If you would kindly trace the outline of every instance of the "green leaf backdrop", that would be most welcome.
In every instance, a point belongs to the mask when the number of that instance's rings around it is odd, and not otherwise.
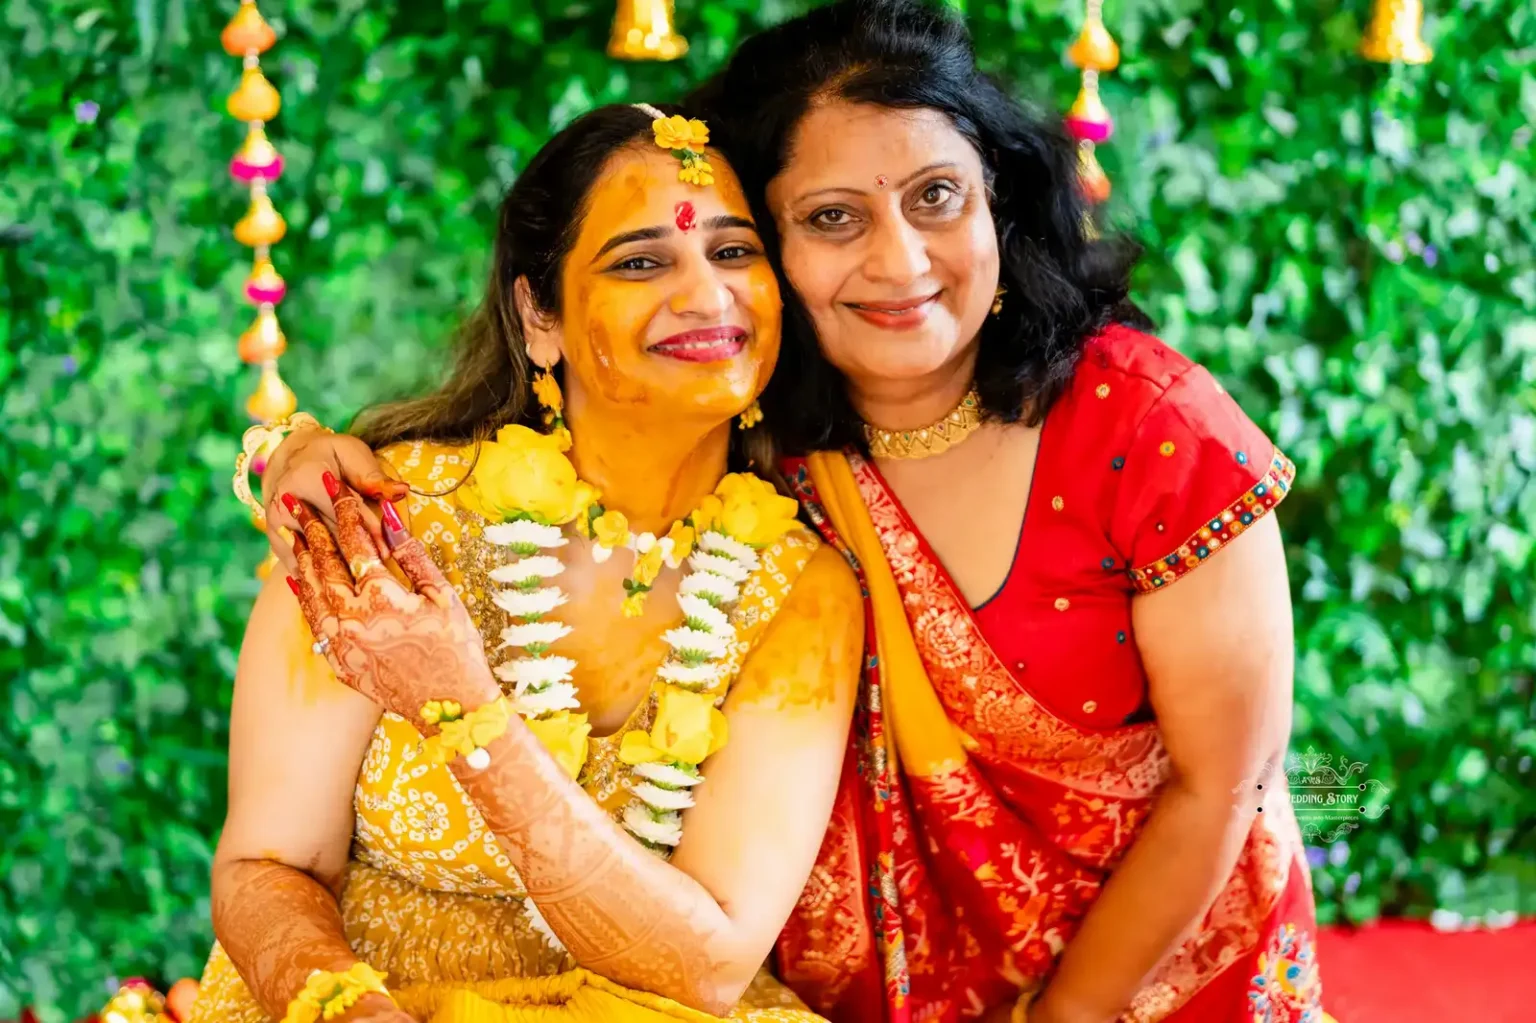
[[[1313,855],[1320,911],[1330,920],[1437,912],[1443,922],[1536,910],[1533,679],[1536,662],[1536,267],[1531,236],[1536,218],[1536,11],[1524,0],[1431,0],[1427,36],[1438,56],[1427,68],[1381,68],[1353,55],[1370,0],[1109,0],[1105,14],[1126,55],[1103,88],[1120,130],[1101,154],[1117,188],[1111,211],[1149,246],[1137,293],[1169,341],[1208,364],[1301,466],[1295,495],[1283,508],[1299,628],[1296,745],[1360,762],[1393,790],[1387,815]],[[216,39],[234,4],[168,0],[0,0],[0,784],[0,1018],[34,1002],[49,1022],[99,1007],[110,976],[196,974],[210,940],[207,872],[224,802],[226,721],[236,652],[264,545],[227,489],[252,373],[237,361],[235,340],[251,315],[238,295],[248,259],[229,232],[244,202],[224,171],[241,129],[221,109],[239,73]],[[285,103],[270,132],[289,164],[273,195],[292,226],[276,257],[292,288],[282,311],[292,347],[283,365],[305,408],[339,424],[367,402],[423,385],[440,369],[444,339],[479,290],[497,197],[551,130],[598,102],[671,99],[720,63],[740,35],[801,9],[781,0],[680,0],[679,23],[694,49],[677,65],[622,65],[604,57],[610,0],[267,0],[280,43],[264,62]],[[1082,17],[1079,2],[971,0],[970,16],[984,61],[1041,101],[1065,107],[1077,83],[1059,55]]]

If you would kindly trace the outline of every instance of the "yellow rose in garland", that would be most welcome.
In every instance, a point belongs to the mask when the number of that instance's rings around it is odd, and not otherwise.
[[[724,746],[727,740],[727,721],[709,694],[693,692],[669,685],[663,687],[654,724],[649,733],[635,731],[626,734],[621,744],[620,759],[630,765],[668,761],[697,765]]]
[[[471,475],[460,490],[460,498],[465,507],[496,523],[529,516],[540,522],[557,525],[567,523],[595,499],[596,490],[578,480],[574,467],[562,452],[560,439],[519,425],[510,425],[498,431],[495,441],[483,442]]]
[[[546,717],[526,720],[527,727],[571,778],[577,778],[587,759],[589,735],[591,730],[586,714],[561,711]]]
[[[770,483],[752,475],[733,473],[724,477],[715,491],[723,505],[719,528],[730,537],[759,549],[772,543],[796,526],[798,505],[793,499],[780,495]]]

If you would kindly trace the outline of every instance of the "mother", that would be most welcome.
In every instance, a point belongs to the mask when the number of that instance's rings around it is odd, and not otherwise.
[[[781,973],[815,1008],[837,1019],[944,1020],[987,1015],[1040,1022],[1321,1020],[1310,882],[1279,763],[1290,728],[1293,641],[1285,559],[1271,508],[1285,495],[1295,469],[1204,370],[1131,326],[1141,317],[1126,301],[1133,249],[1095,235],[1077,191],[1071,141],[1027,115],[978,69],[962,24],[913,0],[855,0],[817,10],[749,39],[695,102],[740,173],[786,288],[783,358],[762,405],[806,513],[864,574],[872,625],[860,716],[831,828],[812,877],[779,944]],[[268,479],[323,504],[314,481],[328,467],[366,486],[378,471],[357,441],[309,435],[280,449]]]

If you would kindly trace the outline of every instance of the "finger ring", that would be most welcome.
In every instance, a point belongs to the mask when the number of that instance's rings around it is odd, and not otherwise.
[[[313,643],[311,648],[313,653],[318,655],[322,655],[326,654],[330,646],[330,641],[328,637],[322,637]]]
[[[353,563],[349,565],[349,569],[354,579],[360,579],[366,574],[374,570],[383,568],[382,562],[376,557],[359,558]]]

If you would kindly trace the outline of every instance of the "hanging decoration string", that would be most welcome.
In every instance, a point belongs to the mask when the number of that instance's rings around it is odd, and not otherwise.
[[[262,72],[259,57],[275,44],[275,32],[262,16],[253,0],[244,0],[220,37],[225,51],[244,62],[240,83],[225,104],[230,115],[247,124],[246,137],[230,163],[230,175],[250,192],[250,206],[234,228],[235,239],[253,250],[252,268],[244,284],[244,295],[257,311],[254,320],[239,340],[239,354],[243,362],[260,367],[259,383],[245,405],[252,419],[265,425],[288,418],[297,409],[296,397],[279,375],[278,360],[288,346],[275,309],[286,295],[286,284],[274,265],[270,249],[285,236],[287,225],[268,194],[268,187],[283,173],[284,161],[267,137],[264,126],[280,112],[281,97]],[[251,468],[259,474],[269,450],[254,452]],[[281,433],[272,433],[273,440],[281,441]]]
[[[1078,141],[1080,186],[1085,197],[1093,204],[1103,203],[1110,195],[1111,183],[1095,155],[1095,148],[1109,139],[1114,127],[1112,117],[1099,96],[1099,74],[1116,69],[1119,62],[1119,48],[1102,21],[1102,0],[1087,0],[1084,24],[1078,36],[1066,52],[1067,61],[1082,71],[1082,83],[1078,94],[1064,121],[1067,130]]]

